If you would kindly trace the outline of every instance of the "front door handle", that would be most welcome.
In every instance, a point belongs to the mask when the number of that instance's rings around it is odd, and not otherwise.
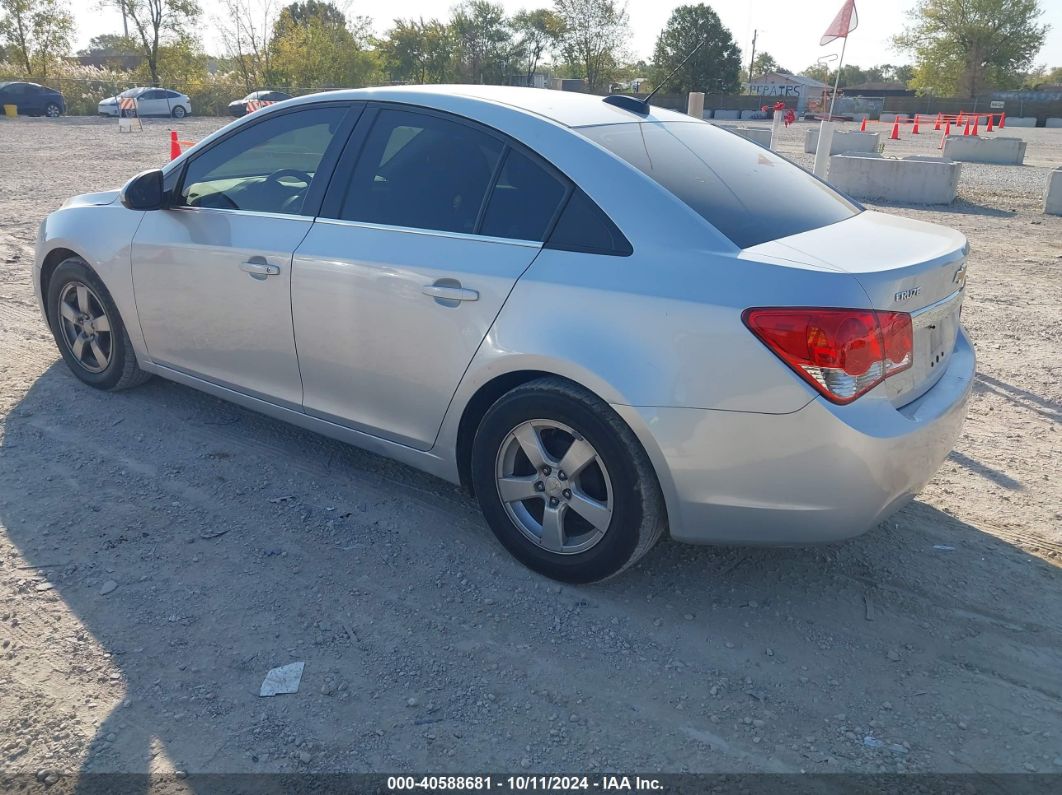
[[[268,263],[265,258],[256,256],[240,264],[240,269],[254,276],[271,276],[280,274],[280,266]]]
[[[475,301],[479,299],[479,293],[475,290],[462,287],[436,284],[426,285],[422,288],[422,293],[442,301]]]

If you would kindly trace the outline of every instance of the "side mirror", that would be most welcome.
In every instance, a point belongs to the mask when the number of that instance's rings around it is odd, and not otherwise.
[[[161,170],[155,169],[142,172],[131,179],[122,189],[120,193],[120,201],[128,209],[143,211],[163,209],[166,202],[166,196],[164,186],[164,177]]]

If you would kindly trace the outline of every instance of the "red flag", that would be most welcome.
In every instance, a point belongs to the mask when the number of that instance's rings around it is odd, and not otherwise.
[[[858,17],[855,6],[854,0],[848,0],[836,16],[820,40],[820,46],[824,46],[839,38],[846,38],[851,31],[856,29],[858,22]]]

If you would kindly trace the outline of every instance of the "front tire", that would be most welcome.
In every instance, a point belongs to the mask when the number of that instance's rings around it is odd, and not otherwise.
[[[184,106],[178,105],[172,109],[172,117],[176,119],[182,119],[187,115],[187,111]]]
[[[136,386],[149,379],[150,375],[139,368],[132,345],[116,306],[102,281],[81,258],[72,257],[63,261],[56,269],[49,281],[46,298],[49,323],[63,359],[75,376],[85,383],[101,390],[115,391]]]
[[[472,481],[481,509],[498,540],[524,565],[550,578],[571,583],[586,583],[605,579],[631,566],[651,549],[666,528],[666,513],[658,482],[647,456],[631,430],[608,405],[588,391],[563,379],[551,377],[528,382],[504,395],[486,413],[475,435],[472,454]]]

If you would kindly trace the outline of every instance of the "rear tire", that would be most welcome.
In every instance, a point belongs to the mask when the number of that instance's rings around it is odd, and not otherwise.
[[[45,115],[50,118],[58,118],[61,114],[61,109],[59,105],[55,103],[49,103],[45,109]]]
[[[87,384],[101,390],[116,391],[136,386],[148,380],[151,376],[139,368],[134,350],[116,306],[104,284],[81,258],[72,257],[65,260],[57,267],[48,284],[46,302],[48,321],[63,359],[76,377]]]
[[[172,109],[172,117],[176,119],[182,119],[187,115],[187,111],[184,106],[178,105]]]
[[[643,448],[628,426],[605,402],[586,390],[561,378],[551,377],[531,381],[505,394],[488,410],[477,431],[472,450],[472,482],[482,510],[494,534],[513,556],[531,569],[553,579],[573,583],[588,583],[611,577],[634,564],[651,549],[666,528],[666,509],[655,473]]]

